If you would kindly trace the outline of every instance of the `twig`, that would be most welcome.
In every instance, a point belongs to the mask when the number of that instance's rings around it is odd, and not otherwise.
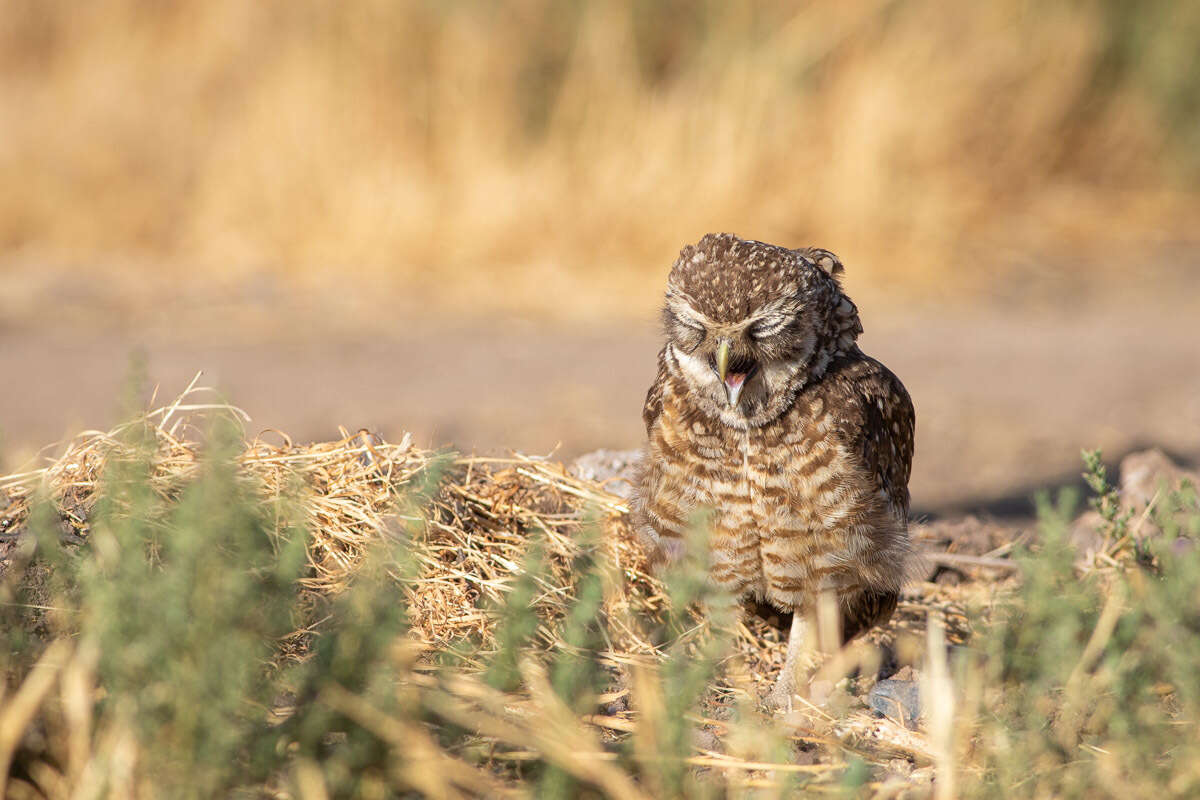
[[[922,557],[935,564],[943,566],[958,567],[964,566],[985,568],[1002,570],[1010,572],[1019,572],[1021,568],[1019,564],[1009,559],[995,558],[984,556],[976,556],[965,554],[941,552],[923,552]]]

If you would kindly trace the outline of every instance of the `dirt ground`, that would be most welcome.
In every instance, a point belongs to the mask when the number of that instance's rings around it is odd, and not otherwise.
[[[362,324],[316,325],[308,314],[268,314],[247,325],[220,309],[195,307],[156,321],[111,318],[104,324],[75,325],[47,317],[0,326],[0,370],[7,388],[0,393],[0,468],[7,472],[32,466],[37,449],[86,428],[106,428],[118,418],[119,397],[135,353],[143,357],[149,382],[161,384],[161,397],[181,390],[196,372],[251,415],[249,434],[273,427],[300,441],[338,438],[338,427],[372,429],[395,441],[409,430],[418,443],[486,452],[509,448],[566,458],[600,447],[635,448],[643,434],[639,409],[654,368],[658,334],[652,308],[637,322],[598,326],[547,325],[520,319],[457,319],[408,311]],[[1131,450],[1156,444],[1187,463],[1200,457],[1200,324],[1192,312],[1196,303],[1184,300],[1118,312],[1112,306],[1039,310],[926,308],[898,312],[863,306],[863,349],[888,364],[908,385],[918,411],[918,442],[912,486],[914,510],[927,516],[979,511],[999,516],[1025,516],[1036,487],[1078,482],[1080,448],[1102,446],[1110,463]]]

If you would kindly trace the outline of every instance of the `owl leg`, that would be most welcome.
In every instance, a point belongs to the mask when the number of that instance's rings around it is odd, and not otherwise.
[[[842,605],[842,642],[846,643],[871,628],[888,623],[898,603],[899,593],[894,591],[878,590],[868,588],[853,596]]]
[[[773,688],[764,701],[766,707],[774,709],[790,709],[796,689],[801,682],[797,674],[803,660],[802,655],[814,644],[809,640],[813,629],[812,622],[802,610],[797,609],[793,614],[784,666],[781,671]]]

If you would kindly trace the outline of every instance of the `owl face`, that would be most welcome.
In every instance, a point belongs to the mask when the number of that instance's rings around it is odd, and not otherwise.
[[[690,397],[701,410],[731,426],[744,429],[765,424],[786,412],[800,388],[809,380],[819,376],[840,347],[853,345],[860,328],[853,304],[842,294],[833,274],[840,265],[828,251],[800,251],[749,241],[727,234],[708,235],[695,246],[684,249],[670,274],[664,310],[668,368],[688,386]]]

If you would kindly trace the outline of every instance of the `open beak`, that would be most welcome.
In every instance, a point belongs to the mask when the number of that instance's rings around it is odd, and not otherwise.
[[[749,374],[745,372],[729,372],[730,344],[728,340],[720,340],[716,356],[716,371],[724,386],[729,406],[732,407],[737,405],[741,393]]]

